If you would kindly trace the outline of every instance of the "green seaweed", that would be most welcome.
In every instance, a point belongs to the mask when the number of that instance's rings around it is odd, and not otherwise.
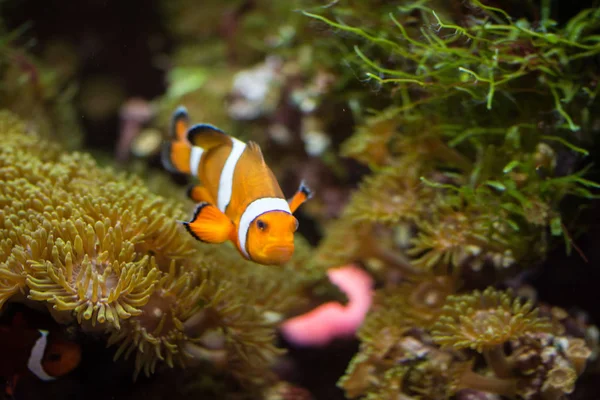
[[[326,8],[306,10],[303,15],[331,29],[350,50],[342,59],[363,83],[374,89],[384,105],[359,118],[354,134],[341,144],[342,154],[369,166],[372,173],[364,179],[341,216],[346,222],[336,222],[316,251],[318,256],[327,261],[343,253],[336,243],[349,243],[348,234],[377,234],[381,239],[373,246],[352,246],[345,260],[362,262],[382,283],[375,305],[358,335],[363,345],[339,383],[350,398],[388,396],[425,399],[441,397],[433,388],[444,388],[446,397],[465,387],[524,399],[570,393],[577,378],[574,364],[562,364],[568,355],[557,356],[556,364],[544,366],[546,372],[522,377],[514,369],[507,370],[505,356],[496,348],[482,351],[486,366],[473,368],[478,359],[449,341],[443,349],[431,344],[428,337],[451,327],[442,310],[458,310],[457,332],[466,335],[470,344],[485,339],[485,329],[495,330],[492,320],[479,331],[469,331],[483,319],[470,300],[482,307],[490,297],[502,297],[506,313],[497,308],[498,321],[508,320],[512,312],[519,329],[524,321],[517,306],[511,306],[511,293],[499,293],[492,289],[467,295],[468,290],[496,284],[540,263],[561,237],[568,254],[575,245],[569,231],[572,215],[562,204],[570,198],[581,208],[598,198],[599,184],[588,178],[593,167],[587,159],[599,130],[590,124],[591,115],[598,112],[598,85],[593,59],[600,54],[600,9],[584,9],[563,24],[552,20],[556,12],[547,1],[518,12],[508,4],[490,6],[488,2],[423,2],[394,2],[391,10],[361,14],[350,5],[339,1]],[[562,339],[546,325],[534,334],[517,337],[514,354],[530,349],[540,355],[545,343]],[[415,281],[437,298],[430,308],[423,304],[427,298],[418,288],[407,289]],[[436,278],[457,281],[449,290],[434,289]],[[419,348],[422,364],[411,364],[409,353]],[[567,383],[555,381],[554,367],[570,377]],[[478,370],[493,372],[495,378],[486,380]],[[411,388],[408,383],[417,376],[422,386]],[[566,168],[560,165],[565,156],[575,161]],[[543,388],[533,388],[535,378],[545,382]],[[466,319],[466,311],[475,313],[472,325]],[[399,285],[392,283],[399,272],[403,277]],[[366,98],[359,108],[366,109]]]

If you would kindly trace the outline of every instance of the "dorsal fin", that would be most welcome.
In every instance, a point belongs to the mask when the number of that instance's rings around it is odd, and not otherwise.
[[[248,141],[247,144],[247,148],[254,154],[255,154],[258,159],[264,163],[265,163],[261,148],[260,147],[256,142],[252,141]]]
[[[189,118],[187,110],[184,106],[179,106],[173,114],[171,124],[171,129],[170,133],[172,138],[181,141],[185,140],[189,124]]]
[[[194,146],[200,147],[207,151],[217,146],[231,143],[231,138],[221,130],[209,124],[197,124],[189,128],[187,135],[187,140]]]

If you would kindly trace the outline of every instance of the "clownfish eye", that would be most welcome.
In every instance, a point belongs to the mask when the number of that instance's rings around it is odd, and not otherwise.
[[[61,359],[61,355],[57,353],[52,353],[48,356],[48,360],[51,361],[59,361]]]
[[[264,220],[258,219],[256,223],[259,230],[263,231],[267,228],[267,224],[263,221]]]

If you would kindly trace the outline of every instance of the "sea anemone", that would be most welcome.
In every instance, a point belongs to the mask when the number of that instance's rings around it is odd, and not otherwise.
[[[136,375],[143,370],[146,375],[153,373],[159,360],[171,367],[178,365],[182,367],[206,363],[228,371],[242,381],[266,381],[272,377],[265,371],[279,351],[273,344],[275,326],[273,322],[266,322],[261,318],[262,308],[251,301],[240,300],[246,290],[229,278],[229,273],[221,271],[208,261],[203,261],[197,258],[187,262],[186,266],[177,268],[173,260],[169,273],[164,274],[159,280],[147,303],[141,308],[141,313],[128,319],[121,330],[112,331],[107,344],[119,346],[114,356],[116,360],[123,355],[127,358],[134,352],[135,358]],[[192,270],[187,265],[196,265]]]
[[[181,235],[181,227],[176,223],[175,218],[183,218],[185,214],[180,204],[154,195],[150,200],[147,190],[142,189],[142,183],[139,179],[122,177],[123,181],[107,182],[99,189],[94,190],[78,199],[89,221],[103,220],[112,226],[120,226],[123,231],[123,236],[132,240],[136,253],[155,256],[160,267],[168,271],[170,259],[182,259],[192,256],[197,250],[195,244],[185,235]],[[88,187],[88,182],[82,182],[84,186]]]
[[[0,204],[0,305],[8,301],[23,302],[35,308],[46,308],[57,321],[64,324],[76,321],[81,331],[98,336],[106,333],[109,345],[116,345],[115,358],[135,356],[135,377],[142,371],[148,376],[162,365],[188,367],[204,363],[215,369],[226,367],[230,376],[258,387],[276,379],[268,370],[279,351],[274,344],[276,323],[287,314],[309,306],[305,297],[313,286],[324,279],[325,271],[306,270],[307,251],[300,251],[294,261],[285,267],[277,279],[286,285],[271,285],[265,293],[260,290],[275,276],[267,273],[234,273],[240,261],[233,262],[226,247],[200,245],[194,242],[176,222],[185,215],[182,204],[167,200],[150,192],[140,179],[114,173],[110,168],[100,168],[90,156],[80,153],[44,153],[41,149],[54,147],[34,133],[19,131],[25,126],[10,114],[2,113],[0,117],[0,134],[6,144],[0,150],[0,177],[3,182]]]
[[[47,238],[46,243],[49,249],[48,260],[31,260],[31,272],[27,277],[27,284],[30,289],[28,298],[38,301],[49,301],[57,311],[73,311],[79,323],[85,320],[91,320],[92,326],[107,321],[119,329],[121,320],[141,313],[140,307],[146,303],[153,289],[159,271],[149,266],[149,260],[147,256],[137,260],[132,242],[124,240],[122,230],[109,224],[98,221],[93,226],[85,223],[82,219],[68,219],[50,225],[50,231],[46,232]]]
[[[136,376],[142,369],[148,375],[154,372],[158,360],[164,361],[172,368],[176,362],[179,366],[184,366],[185,355],[182,348],[189,339],[184,330],[184,322],[202,309],[203,298],[202,297],[203,285],[196,285],[198,280],[192,273],[176,268],[173,260],[169,273],[162,275],[152,287],[144,302],[126,322],[122,329],[112,331],[111,335],[108,340],[108,345],[120,344],[113,358],[117,359],[124,354],[126,359],[136,349]]]
[[[17,294],[25,294],[26,282],[26,273],[29,269],[27,264],[28,256],[23,247],[15,247],[13,243],[18,243],[19,239],[26,239],[18,234],[18,229],[12,230],[8,228],[14,226],[13,222],[7,221],[2,221],[3,228],[0,231],[0,310],[5,302]],[[5,217],[4,212],[0,209],[0,221]],[[36,247],[31,251],[36,252],[40,249]]]

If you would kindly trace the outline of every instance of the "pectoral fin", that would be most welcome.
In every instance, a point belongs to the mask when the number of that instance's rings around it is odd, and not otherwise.
[[[302,204],[313,196],[313,194],[309,187],[302,181],[297,191],[292,198],[288,201],[291,212],[294,213]]]
[[[188,222],[183,223],[188,232],[195,238],[200,241],[210,243],[222,243],[229,239],[234,226],[231,220],[215,206],[206,202],[200,202],[196,208],[192,219]]]

